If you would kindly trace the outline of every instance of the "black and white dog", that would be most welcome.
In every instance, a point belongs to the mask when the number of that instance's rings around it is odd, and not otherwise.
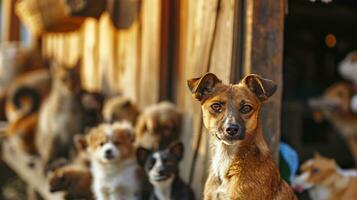
[[[153,152],[144,148],[140,147],[137,150],[137,158],[139,163],[145,170],[148,180],[151,184],[153,188],[151,189],[149,200],[194,200],[194,194],[192,190],[179,176],[179,163],[182,159],[184,150],[183,144],[179,142],[170,146],[166,149]]]

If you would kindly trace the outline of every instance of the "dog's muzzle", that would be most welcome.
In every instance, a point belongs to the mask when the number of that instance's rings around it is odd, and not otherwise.
[[[244,126],[243,126],[239,124],[228,124],[224,130],[226,136],[224,136],[228,139],[233,140],[240,140],[244,139],[245,135],[245,130]]]

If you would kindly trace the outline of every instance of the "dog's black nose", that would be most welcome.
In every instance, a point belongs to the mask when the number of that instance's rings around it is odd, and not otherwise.
[[[111,149],[107,149],[105,152],[105,156],[107,157],[111,157],[113,153]]]
[[[239,130],[239,126],[234,124],[230,124],[226,129],[225,131],[231,136],[233,136],[237,134]]]
[[[160,167],[158,170],[158,174],[161,176],[162,176],[166,175],[167,171],[164,167]]]

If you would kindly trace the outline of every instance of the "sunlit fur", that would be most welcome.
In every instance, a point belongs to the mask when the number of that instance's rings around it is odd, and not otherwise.
[[[126,199],[130,200],[139,198],[140,192],[140,186],[141,178],[140,173],[141,171],[136,162],[135,155],[135,151],[133,143],[134,135],[132,125],[128,122],[119,122],[121,123],[107,124],[102,124],[91,130],[87,137],[87,141],[88,145],[87,149],[91,158],[91,169],[93,177],[92,189],[97,200],[118,199]],[[110,156],[107,152],[110,151]]]
[[[357,170],[344,170],[340,169],[334,160],[323,157],[317,154],[315,157],[305,162],[301,167],[301,174],[294,179],[293,184],[294,188],[300,191],[308,189],[310,196],[313,200],[349,200],[357,198]]]
[[[204,200],[249,199],[265,199],[278,200],[295,199],[294,195],[287,183],[282,180],[276,165],[273,160],[269,149],[264,139],[259,120],[259,114],[262,100],[263,101],[273,94],[276,88],[270,80],[263,79],[256,75],[250,75],[246,77],[238,84],[223,84],[214,74],[208,73],[202,77],[189,80],[188,85],[195,98],[200,101],[202,107],[203,119],[204,124],[212,136],[210,141],[212,148],[212,161],[208,178],[205,185],[204,194]],[[226,130],[228,124],[234,124],[238,125],[239,129],[236,136],[229,135]],[[213,103],[218,103],[222,104],[220,112],[215,112],[212,108]],[[252,108],[249,112],[243,113],[241,109],[244,105],[248,105]]]

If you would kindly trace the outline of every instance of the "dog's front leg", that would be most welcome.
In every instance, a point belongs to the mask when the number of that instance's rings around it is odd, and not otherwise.
[[[204,200],[217,200],[218,194],[217,195],[217,190],[220,185],[220,181],[218,177],[213,175],[212,173],[209,173],[209,175],[206,181],[204,191]]]

